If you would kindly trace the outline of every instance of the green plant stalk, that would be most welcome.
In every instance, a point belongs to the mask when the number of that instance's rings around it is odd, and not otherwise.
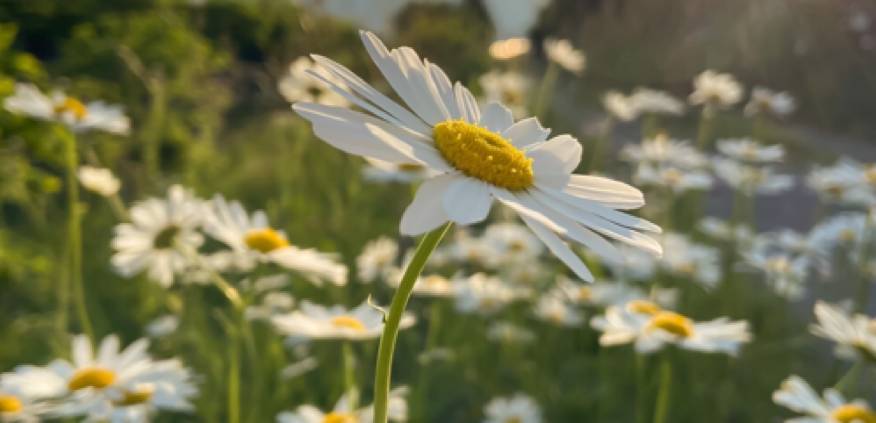
[[[342,347],[343,362],[344,378],[345,394],[348,395],[349,407],[350,410],[355,410],[358,408],[359,392],[356,382],[355,371],[356,365],[355,356],[353,351],[352,344],[348,341],[344,341]]]
[[[636,403],[635,412],[635,421],[638,423],[643,423],[647,421],[647,415],[645,410],[647,407],[646,395],[645,394],[647,390],[646,358],[645,354],[635,353],[635,399]]]
[[[388,314],[385,317],[385,325],[379,344],[374,385],[374,423],[387,423],[388,400],[391,381],[391,372],[392,362],[401,320],[415,284],[429,257],[445,235],[453,223],[448,223],[430,232],[422,239],[411,262],[407,267],[397,290],[393,297]]]
[[[857,386],[860,373],[866,368],[864,360],[859,358],[854,364],[834,386],[834,389],[848,396],[854,395],[856,387]]]
[[[660,375],[660,379],[654,412],[653,423],[666,423],[670,404],[672,384],[672,375],[671,360],[668,352],[665,352],[659,369]]]
[[[710,106],[705,106],[702,110],[697,132],[697,145],[701,151],[705,152],[709,147],[712,133],[712,129],[714,122],[714,113]]]
[[[441,302],[435,301],[430,305],[429,320],[429,324],[424,349],[427,352],[432,351],[437,343],[438,335],[441,325]],[[420,374],[420,377],[414,398],[414,405],[413,409],[420,415],[420,421],[427,421],[427,416],[424,409],[426,390],[430,376],[429,368],[425,368]]]
[[[559,69],[553,61],[550,61],[549,64],[541,81],[534,105],[533,104],[532,114],[543,121],[545,116],[541,116],[551,104],[554,88],[559,75]]]
[[[230,341],[229,356],[228,379],[228,423],[240,423],[240,349],[238,336],[232,333],[232,338]]]
[[[613,131],[615,123],[613,118],[609,117],[595,142],[594,141],[588,172],[598,172],[603,166],[608,164],[606,157],[606,151],[611,144]]]
[[[90,339],[94,340],[94,333],[88,313],[82,275],[82,246],[81,223],[81,212],[80,208],[78,178],[77,174],[79,163],[76,140],[72,134],[65,129],[58,132],[63,134],[63,138],[65,150],[65,170],[66,174],[68,218],[67,227],[67,252],[69,278],[70,284],[74,292],[74,299],[80,328]],[[62,307],[67,307],[62,302]]]

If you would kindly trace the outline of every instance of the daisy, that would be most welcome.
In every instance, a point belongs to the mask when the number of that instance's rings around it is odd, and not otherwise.
[[[861,165],[849,159],[843,159],[833,165],[824,167],[816,167],[812,169],[807,177],[807,185],[817,193],[822,201],[833,203],[853,205],[870,205],[876,203],[873,192],[869,184],[861,183],[866,180],[865,172],[861,172]]]
[[[165,314],[154,319],[145,326],[145,331],[148,336],[155,339],[162,338],[174,333],[179,326],[180,320],[176,315],[170,314]]]
[[[251,305],[246,308],[245,313],[245,317],[250,320],[270,320],[273,316],[289,312],[294,308],[295,300],[289,293],[280,291],[274,291],[265,294],[257,305]]]
[[[543,46],[548,59],[557,64],[566,70],[576,75],[580,75],[584,70],[586,63],[586,58],[584,54],[578,50],[566,39],[546,39]]]
[[[416,296],[443,298],[447,298],[455,296],[457,292],[457,284],[445,277],[437,274],[430,274],[426,275],[420,275],[415,282],[412,294]],[[398,288],[404,271],[400,268],[394,267],[387,271],[384,281],[391,287]]]
[[[498,278],[481,273],[477,273],[465,278],[456,278],[454,282],[456,286],[456,310],[465,313],[475,313],[483,315],[489,315],[494,314],[512,302],[525,296],[525,292],[510,286]]]
[[[794,183],[793,177],[788,175],[775,174],[770,167],[758,167],[746,165],[734,160],[719,158],[713,160],[713,167],[717,176],[732,188],[750,196],[755,194],[772,195],[786,191],[792,187]]]
[[[699,283],[706,289],[714,288],[721,279],[720,253],[718,249],[694,242],[682,234],[668,233],[663,236],[662,243],[665,253],[659,262],[659,266],[666,271],[675,275],[689,278]]]
[[[657,272],[660,260],[645,252],[637,249],[622,246],[619,259],[606,261],[606,264],[611,268],[612,274],[616,279],[623,281],[635,280],[638,281],[646,281],[652,278]]]
[[[739,82],[731,75],[726,73],[721,73],[711,70],[706,70],[697,76],[694,80],[694,91],[689,97],[690,104],[695,105],[702,105],[707,107],[713,107],[726,108],[739,102],[742,98],[743,92],[743,88]]]
[[[785,150],[781,145],[777,145],[763,146],[751,139],[747,138],[742,138],[738,139],[722,139],[717,142],[717,147],[718,151],[727,156],[742,162],[755,163],[775,163],[783,161]]]
[[[288,71],[278,82],[277,88],[279,92],[288,102],[292,103],[300,101],[313,102],[330,105],[344,107],[349,106],[349,102],[342,96],[330,89],[319,83],[308,75],[308,71],[319,72],[314,63],[309,57],[303,56],[293,61],[289,66]],[[322,73],[322,76],[337,83],[330,75]]]
[[[620,92],[616,91],[608,91],[602,98],[602,104],[606,111],[615,119],[622,122],[627,122],[635,120],[639,115],[640,111],[630,96],[627,96]]]
[[[491,57],[496,60],[502,61],[513,60],[528,53],[531,48],[531,43],[528,38],[520,37],[516,37],[495,41],[491,43],[488,50]]]
[[[645,186],[653,186],[667,188],[675,194],[680,194],[692,190],[707,190],[712,186],[713,178],[707,173],[697,170],[685,170],[673,167],[656,167],[646,164],[639,165],[634,176],[634,181],[639,184]]]
[[[101,101],[85,103],[75,97],[69,96],[59,91],[55,91],[50,95],[43,94],[36,86],[26,83],[16,83],[14,93],[4,99],[4,108],[8,111],[42,120],[59,122],[66,125],[75,132],[82,132],[95,129],[119,135],[127,135],[130,130],[130,122],[121,107],[107,104]]]
[[[678,290],[669,288],[662,288],[654,287],[649,294],[635,285],[622,282],[598,282],[591,284],[581,284],[565,277],[559,276],[554,289],[564,294],[573,304],[605,307],[626,304],[633,301],[642,300],[652,301],[663,307],[674,307],[678,296]]]
[[[44,420],[52,410],[52,399],[62,395],[65,389],[63,382],[52,373],[44,369],[30,366],[20,366],[11,372],[0,374],[0,421],[5,422],[36,423]]]
[[[578,310],[563,297],[556,295],[544,295],[539,298],[532,311],[536,317],[546,322],[556,325],[566,327],[579,327],[584,321],[583,317]]]
[[[673,115],[678,116],[683,114],[685,109],[685,104],[670,94],[665,92],[642,87],[635,89],[630,97],[630,100],[636,110],[643,114],[668,115]]]
[[[785,298],[793,300],[800,299],[805,292],[805,284],[810,264],[806,257],[792,255],[779,251],[768,251],[757,248],[743,253],[744,260],[747,265],[764,273],[767,282],[777,294]]]
[[[566,237],[589,247],[604,257],[616,257],[617,249],[597,233],[661,254],[659,244],[639,231],[659,232],[657,225],[615,210],[640,207],[644,202],[641,192],[625,184],[604,178],[570,174],[580,163],[581,146],[573,137],[563,135],[547,140],[549,133],[534,117],[514,123],[511,111],[498,104],[490,104],[481,112],[471,93],[460,84],[453,86],[440,68],[419,58],[412,49],[403,47],[390,52],[374,34],[362,31],[362,38],[371,57],[396,91],[414,112],[404,108],[378,92],[341,65],[320,56],[313,56],[319,64],[344,81],[345,86],[331,85],[371,115],[342,108],[298,102],[292,107],[313,125],[315,133],[329,143],[348,152],[394,162],[407,162],[413,159],[442,174],[425,181],[401,220],[400,230],[403,235],[418,235],[434,229],[449,221],[467,225],[486,220],[494,198],[514,209],[550,250],[583,279],[592,280],[592,275],[580,259],[560,237]]]
[[[697,224],[698,230],[707,236],[721,241],[730,242],[736,242],[744,245],[751,242],[754,238],[754,234],[750,227],[740,224],[734,224],[726,220],[712,217],[705,217]]]
[[[490,325],[487,331],[487,338],[496,342],[522,344],[531,342],[535,340],[535,334],[528,329],[505,321],[493,321]]]
[[[372,406],[355,409],[351,407],[351,399],[346,393],[338,401],[331,411],[325,412],[311,404],[299,406],[294,412],[285,411],[279,414],[276,419],[277,423],[372,423],[374,419]],[[389,395],[388,404],[388,420],[398,422],[404,422],[408,420],[407,387],[392,389]]]
[[[867,251],[876,244],[874,237],[876,228],[870,215],[862,213],[843,213],[829,218],[821,222],[813,228],[809,235],[809,242],[811,246],[829,258],[841,253],[856,266],[864,265],[863,261],[868,259],[869,255]]]
[[[500,397],[492,399],[484,408],[484,412],[486,417],[483,423],[542,423],[542,417],[541,409],[535,401],[527,395],[518,393],[511,397]]]
[[[705,167],[708,162],[706,157],[687,141],[671,139],[663,133],[651,138],[645,139],[639,144],[629,144],[622,149],[620,154],[622,160],[638,164],[648,164],[658,166],[670,166],[688,170]]]
[[[122,183],[114,175],[111,170],[104,168],[99,168],[88,166],[83,166],[78,169],[78,178],[83,187],[103,197],[110,197],[118,193]]]
[[[544,250],[544,246],[526,227],[516,223],[510,222],[497,223],[492,224],[486,228],[482,236],[483,242],[490,246],[491,252],[499,257],[499,261],[503,263],[518,263],[522,261],[532,260],[540,255]]]
[[[381,237],[366,244],[361,253],[356,260],[356,265],[359,282],[368,283],[372,282],[380,276],[386,273],[395,263],[399,253],[398,245],[396,241],[387,237]]]
[[[496,268],[502,264],[500,251],[501,245],[491,240],[481,237],[472,236],[468,231],[460,230],[456,233],[451,243],[447,244],[442,248],[443,252],[447,259],[461,265],[465,264],[479,266],[490,269]]]
[[[514,117],[521,117],[527,115],[528,95],[532,84],[529,78],[518,72],[512,71],[506,71],[502,72],[494,70],[479,77],[479,82],[483,92],[485,103],[499,103],[510,109]]]
[[[855,359],[860,358],[876,362],[876,320],[862,314],[850,315],[839,307],[820,301],[815,304],[815,314],[819,323],[812,326],[811,330],[815,335],[836,342],[836,355],[846,359]]]
[[[786,423],[869,423],[876,422],[876,414],[864,400],[847,401],[837,389],[825,389],[823,397],[819,396],[807,382],[798,376],[792,375],[782,382],[780,389],[773,393],[773,402],[796,412],[808,416],[786,420]]]
[[[796,101],[788,92],[776,92],[766,88],[760,87],[755,87],[752,91],[750,100],[744,109],[744,113],[748,116],[753,116],[762,114],[766,114],[778,117],[784,117],[794,112],[796,108]]]
[[[599,343],[603,346],[611,346],[634,343],[637,352],[646,354],[657,351],[668,345],[675,345],[684,349],[705,352],[722,352],[734,356],[742,343],[748,342],[751,338],[746,321],[729,321],[726,317],[706,322],[697,322],[679,313],[663,309],[654,303],[641,301],[628,303],[625,307],[615,306],[609,307],[603,315],[594,317],[590,322],[593,328],[602,332]]]
[[[320,252],[314,249],[300,248],[291,244],[284,233],[271,227],[265,213],[259,209],[250,216],[238,201],[227,202],[221,195],[216,195],[210,205],[205,224],[205,229],[211,236],[227,245],[238,255],[238,264],[245,270],[253,269],[258,263],[274,263],[284,268],[298,272],[312,282],[318,284],[325,280],[340,286],[345,285],[347,281],[347,267],[337,262],[334,255]]]
[[[384,325],[382,312],[366,302],[350,310],[340,305],[326,306],[314,304],[308,301],[302,301],[298,310],[285,314],[275,315],[271,320],[277,330],[286,335],[314,339],[368,340],[380,337]],[[401,328],[407,328],[412,326],[416,320],[413,315],[406,313],[402,319]]]
[[[365,179],[376,182],[399,182],[404,183],[417,182],[435,176],[433,172],[431,172],[425,167],[419,164],[413,163],[405,163],[399,164],[366,157],[368,164],[362,171]]]
[[[166,288],[173,284],[175,276],[182,275],[192,266],[191,256],[203,242],[203,237],[198,231],[206,210],[203,201],[197,198],[188,190],[178,185],[169,187],[166,199],[151,198],[136,204],[130,210],[131,222],[116,225],[112,246],[115,252],[111,261],[117,272],[126,277],[130,277],[145,271],[148,277]]]

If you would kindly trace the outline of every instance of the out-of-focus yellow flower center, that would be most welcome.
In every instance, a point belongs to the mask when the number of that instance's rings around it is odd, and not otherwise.
[[[124,406],[128,406],[146,403],[146,402],[150,401],[154,393],[154,389],[147,387],[146,387],[124,392],[123,398],[116,403],[119,405]]]
[[[68,388],[72,391],[74,391],[89,387],[99,389],[105,388],[115,382],[116,376],[114,372],[103,368],[93,367],[79,370],[75,373],[68,383]]]
[[[518,37],[493,42],[489,47],[489,52],[492,57],[497,60],[509,60],[520,56],[527,53],[531,47],[531,43],[528,38]]]
[[[690,337],[693,333],[693,324],[690,319],[678,313],[667,311],[661,311],[653,316],[649,324],[649,328],[654,329],[659,329],[677,336],[685,338]]]
[[[515,416],[513,417],[509,418],[503,423],[522,423],[522,419],[520,417]]]
[[[352,316],[342,315],[343,316],[338,316],[331,319],[331,324],[336,327],[339,328],[351,329],[355,331],[361,332],[366,330],[365,325],[358,319]]]
[[[872,185],[876,185],[876,166],[872,165],[871,165],[866,168],[864,175],[868,183]]]
[[[16,413],[22,410],[23,406],[21,402],[17,397],[10,395],[0,395],[0,413]]]
[[[262,229],[254,229],[246,233],[244,240],[247,246],[262,253],[268,253],[278,249],[286,247],[290,245],[287,239],[279,232],[271,228],[264,228]]]
[[[866,407],[855,404],[845,404],[833,410],[831,414],[832,419],[840,423],[876,423],[876,413]]]
[[[786,257],[775,257],[767,260],[766,265],[767,269],[773,272],[780,273],[784,273],[790,270],[791,265]]]
[[[593,296],[593,294],[592,290],[588,287],[582,287],[577,290],[577,299],[581,301],[588,301],[592,300]]]
[[[421,171],[425,168],[422,165],[410,163],[404,163],[397,166],[399,171],[412,173]]]
[[[60,103],[54,106],[54,110],[56,114],[61,114],[68,113],[72,114],[75,119],[81,121],[88,115],[88,108],[80,101],[71,97],[67,97]]]
[[[451,120],[435,124],[433,135],[436,147],[444,158],[455,168],[467,176],[478,179],[493,185],[515,191],[527,189],[533,185],[534,179],[531,159],[507,140],[495,133],[484,128],[459,120]]]
[[[355,415],[349,413],[331,412],[326,414],[321,423],[357,423],[358,421]]]
[[[678,169],[670,168],[664,172],[663,177],[666,184],[672,186],[676,185],[682,181],[683,175]]]
[[[856,240],[857,236],[855,232],[849,229],[845,229],[840,232],[839,237],[840,240],[848,243],[853,242]]]
[[[655,303],[647,300],[632,300],[627,305],[627,309],[632,312],[649,315],[655,315],[661,311],[661,307]]]
[[[443,277],[438,275],[429,275],[422,279],[424,285],[435,287],[439,287],[443,286],[447,284],[447,280]]]

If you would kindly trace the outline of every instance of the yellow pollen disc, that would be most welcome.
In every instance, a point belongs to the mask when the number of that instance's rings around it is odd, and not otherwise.
[[[68,388],[72,391],[74,391],[89,387],[101,389],[111,385],[115,381],[116,377],[114,372],[110,370],[101,368],[84,368],[75,373],[68,383]]]
[[[410,173],[422,171],[425,168],[421,165],[417,164],[410,164],[404,163],[406,164],[402,164],[398,165],[398,169],[401,171],[406,172],[412,172]]]
[[[838,185],[834,185],[826,188],[826,192],[831,196],[836,198],[841,197],[844,193],[845,190],[843,186]]]
[[[864,173],[866,179],[868,183],[872,184],[876,184],[876,166],[868,166]]]
[[[661,311],[653,316],[649,324],[649,328],[654,329],[659,329],[677,336],[685,338],[690,337],[693,333],[693,324],[690,319],[678,313],[667,311]]]
[[[588,301],[592,299],[593,295],[592,290],[588,287],[581,287],[577,292],[577,298],[582,301]]]
[[[666,170],[663,176],[664,181],[669,185],[676,185],[680,182],[684,175],[676,169],[672,168],[667,170]]]
[[[791,263],[784,257],[777,257],[768,260],[766,264],[767,269],[773,271],[777,273],[782,273],[786,272],[790,269]]]
[[[321,423],[357,423],[358,419],[353,415],[348,413],[333,412],[326,414]]]
[[[627,309],[632,312],[649,315],[655,315],[661,311],[661,307],[655,303],[650,301],[644,300],[632,300],[627,305]]]
[[[849,243],[855,241],[857,237],[855,232],[851,230],[847,229],[845,229],[840,232],[839,237],[841,241]]]
[[[331,319],[331,324],[338,328],[342,328],[351,329],[360,332],[365,331],[366,329],[363,323],[358,319],[354,317],[342,315],[343,316],[338,316]]]
[[[279,232],[271,228],[264,228],[262,229],[254,229],[246,233],[244,240],[247,246],[262,253],[267,253],[290,245],[287,239]]]
[[[87,107],[83,103],[76,99],[71,97],[66,97],[62,103],[56,105],[54,109],[56,114],[70,113],[78,120],[83,120],[86,116],[88,112]]]
[[[845,404],[833,410],[831,414],[832,419],[839,423],[876,423],[876,413],[864,406],[855,404]]]
[[[16,413],[22,410],[23,406],[21,402],[17,397],[9,395],[0,395],[0,413]]]
[[[125,392],[123,398],[116,403],[122,406],[128,406],[146,403],[151,400],[154,390],[150,388],[144,388],[140,389],[137,389],[130,391]]]
[[[484,128],[459,120],[439,122],[434,128],[433,135],[436,147],[447,162],[464,174],[493,185],[515,191],[527,189],[533,185],[534,179],[531,159],[507,140],[495,133]]]

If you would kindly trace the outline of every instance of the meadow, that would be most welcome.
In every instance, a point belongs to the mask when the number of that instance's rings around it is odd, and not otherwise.
[[[0,1],[0,421],[371,423],[722,422],[876,423],[876,144],[876,7],[864,1],[504,0],[127,0]]]

